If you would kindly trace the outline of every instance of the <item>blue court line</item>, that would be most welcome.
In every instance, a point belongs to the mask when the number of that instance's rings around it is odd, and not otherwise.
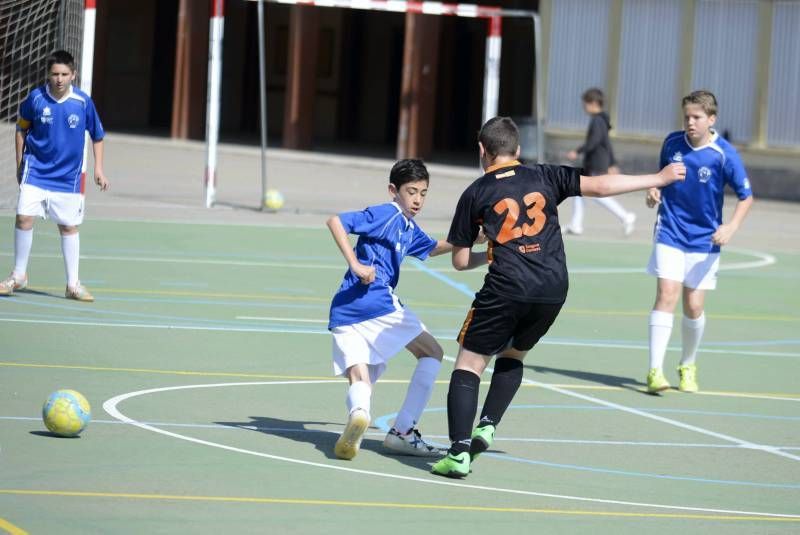
[[[577,465],[562,463],[555,463],[544,461],[538,461],[505,454],[493,453],[489,452],[482,453],[481,457],[489,457],[503,461],[580,471],[635,477],[649,478],[737,486],[745,486],[765,488],[791,489],[793,490],[800,489],[800,484],[768,483],[734,480],[728,480],[659,474]],[[383,432],[388,432],[390,428],[389,421],[396,417],[398,413],[390,413],[373,420],[373,425],[377,427]],[[425,412],[445,412],[446,408],[425,409]],[[449,445],[433,443],[434,445],[445,448]],[[528,406],[513,406],[508,408],[524,408]],[[602,407],[599,409],[614,410],[609,408]],[[674,412],[682,412],[677,410]]]
[[[87,317],[63,316],[15,312],[0,313],[0,317],[12,318],[40,318],[51,322],[59,320],[73,324],[81,324],[92,325],[96,323],[94,314],[103,315],[103,322],[112,325],[134,324],[141,327],[148,327],[160,329],[168,328],[201,329],[205,328],[222,331],[227,329],[233,332],[295,333],[310,334],[328,334],[327,329],[297,329],[294,323],[272,323],[266,328],[263,322],[249,324],[243,320],[233,322],[225,320],[213,320],[181,316],[169,316],[107,310],[83,305],[64,305],[11,298],[0,298],[0,307],[4,303],[17,304],[68,311],[75,313],[91,314]],[[622,343],[601,339],[553,338],[544,337],[538,344],[545,345],[576,347],[590,347],[594,349],[618,349],[647,350],[646,344],[629,341]],[[704,354],[717,354],[764,357],[800,358],[800,353],[756,351],[743,351],[702,348],[697,351]],[[152,320],[175,321],[177,325],[130,320],[129,321],[108,319],[108,315],[126,318],[143,317]],[[431,330],[431,334],[440,339],[453,339],[458,332],[454,330]],[[680,347],[668,347],[669,352],[680,352]]]
[[[419,270],[427,274],[453,288],[457,290],[468,297],[473,298],[475,294],[475,291],[465,284],[454,281],[453,279],[445,275],[426,266],[424,262],[412,257],[411,260],[415,267]]]

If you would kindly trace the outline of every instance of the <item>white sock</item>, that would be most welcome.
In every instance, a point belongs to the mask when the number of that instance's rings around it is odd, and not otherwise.
[[[584,199],[579,196],[575,196],[573,199],[573,210],[572,217],[571,221],[569,225],[573,230],[577,230],[579,231],[583,229],[584,209]]]
[[[598,198],[593,198],[596,202],[610,211],[622,222],[624,223],[628,215],[628,213],[620,203],[615,199],[611,197],[600,197]]]
[[[418,359],[417,365],[412,375],[403,404],[395,420],[394,428],[402,434],[406,433],[416,426],[430,398],[437,375],[441,366],[441,361],[431,357],[423,357]]]
[[[349,387],[346,399],[346,404],[349,415],[355,409],[360,408],[364,410],[369,414],[372,388],[370,384],[362,381],[358,381],[351,384]]]
[[[682,326],[682,357],[680,363],[682,365],[694,364],[696,360],[696,354],[704,332],[705,322],[705,316],[703,312],[697,319],[691,319],[683,315]]]
[[[14,244],[15,262],[15,266],[13,270],[13,276],[19,281],[23,279],[27,271],[27,267],[32,246],[33,234],[33,229],[23,230],[15,228],[15,240]]]
[[[649,324],[649,368],[663,369],[663,364],[667,347],[671,334],[673,323],[673,314],[661,311],[653,310],[650,315]]]
[[[77,285],[79,280],[78,275],[80,247],[79,233],[75,233],[61,236],[61,244],[65,268],[68,287],[73,288]]]

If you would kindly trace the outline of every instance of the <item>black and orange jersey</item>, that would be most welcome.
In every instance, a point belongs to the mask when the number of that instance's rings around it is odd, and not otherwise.
[[[558,218],[557,206],[567,197],[580,195],[580,171],[572,167],[548,165],[523,166],[517,160],[487,169],[486,174],[468,186],[460,198],[448,233],[448,242],[458,247],[471,247],[482,225],[488,240],[489,269],[484,284],[484,289],[517,301],[548,303],[557,303],[565,300],[568,288],[568,276],[564,248]]]

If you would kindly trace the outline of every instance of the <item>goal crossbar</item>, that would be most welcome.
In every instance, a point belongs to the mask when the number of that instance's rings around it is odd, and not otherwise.
[[[530,10],[509,9],[493,6],[439,2],[392,0],[244,0],[258,3],[260,8],[266,3],[389,12],[487,19],[487,27],[482,116],[483,122],[497,115],[499,98],[499,84],[503,18],[528,18],[533,22],[534,74],[535,78],[532,99],[532,108],[536,117],[536,149],[537,161],[543,161],[543,101],[541,85],[542,75],[541,44],[541,22],[537,12]],[[210,208],[215,203],[219,100],[219,88],[221,73],[221,56],[223,16],[221,2],[213,0],[210,25],[209,84],[210,93],[207,103],[207,162],[205,179],[206,187],[206,206]],[[266,189],[266,176],[263,162],[266,149],[266,124],[261,124],[262,178],[262,204]],[[262,70],[259,83],[261,106],[265,107],[266,80]],[[259,15],[259,50],[263,51],[264,41],[263,17]]]

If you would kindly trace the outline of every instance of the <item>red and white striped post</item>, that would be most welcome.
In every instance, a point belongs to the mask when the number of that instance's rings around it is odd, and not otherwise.
[[[205,205],[208,209],[215,203],[216,197],[217,173],[217,149],[219,133],[220,103],[222,60],[222,46],[224,23],[224,0],[211,0],[211,6],[209,34],[209,49],[208,70],[206,130],[207,156],[205,174]]]
[[[83,27],[83,33],[80,66],[80,73],[79,86],[82,91],[91,96],[93,70],[94,48],[94,44],[96,20],[96,0],[85,0]],[[84,132],[84,152],[81,173],[81,192],[85,192],[85,182],[87,165],[88,151],[90,141],[88,132]]]
[[[488,29],[486,42],[485,69],[482,118],[484,123],[498,114],[500,81],[499,83],[501,53],[502,45],[502,18],[497,15],[488,19]]]

